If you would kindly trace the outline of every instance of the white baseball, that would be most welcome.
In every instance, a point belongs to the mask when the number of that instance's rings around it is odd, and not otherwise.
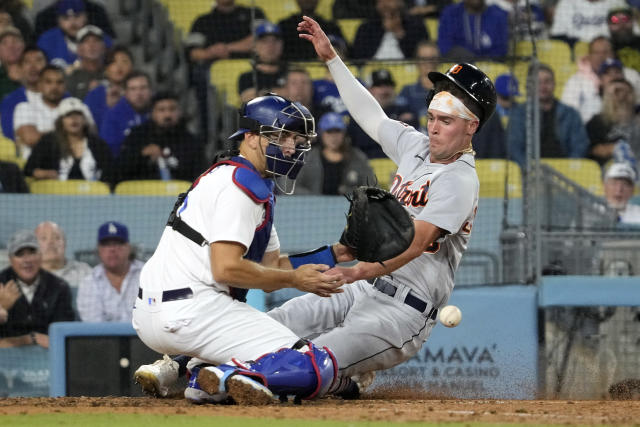
[[[452,328],[457,326],[460,322],[462,318],[462,314],[459,308],[453,305],[447,305],[440,310],[439,319],[444,326]]]

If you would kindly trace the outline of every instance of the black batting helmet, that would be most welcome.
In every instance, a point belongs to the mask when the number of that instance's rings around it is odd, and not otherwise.
[[[453,65],[445,74],[438,72],[430,72],[428,75],[429,79],[435,84],[439,81],[444,80],[449,80],[471,97],[475,102],[482,112],[479,122],[478,132],[495,111],[497,95],[494,85],[484,72],[473,65],[468,63],[459,63]],[[434,94],[433,91],[431,95],[427,100],[427,107],[428,107]]]

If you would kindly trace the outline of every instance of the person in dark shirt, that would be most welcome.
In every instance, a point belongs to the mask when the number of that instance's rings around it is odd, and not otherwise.
[[[116,36],[104,7],[101,5],[92,1],[87,0],[83,0],[88,20],[87,23],[99,27],[110,36],[115,38]],[[35,32],[36,38],[38,37],[48,30],[58,26],[58,4],[63,0],[58,0],[58,1],[42,10],[36,15],[35,22]]]
[[[618,59],[620,59],[624,66],[640,71],[640,36],[633,33],[633,24],[634,22],[632,9],[627,8],[617,8],[609,11],[607,18],[607,23],[610,34],[610,37],[613,49]]]
[[[0,193],[28,193],[29,189],[24,179],[23,174],[18,165],[11,162],[0,161]]]
[[[210,13],[198,17],[193,24],[186,43],[190,47],[189,54],[190,60],[195,63],[208,63],[217,59],[246,57],[250,55],[253,41],[252,32],[252,20],[265,20],[264,12],[259,8],[253,9],[236,5],[234,0],[217,0],[216,5]]]
[[[325,19],[315,13],[319,0],[296,0],[300,11],[280,21],[278,24],[282,32],[284,44],[284,51],[283,58],[286,60],[316,60],[317,56],[312,46],[304,40],[298,37],[297,24],[302,21],[302,16],[309,16],[317,21],[328,35],[333,35],[337,37],[344,38],[339,26],[334,22]]]
[[[72,307],[72,299],[69,285],[62,279],[41,269],[42,258],[37,239],[32,230],[19,230],[12,235],[7,244],[10,265],[7,269],[0,271],[0,306],[8,315],[6,321],[0,324],[0,347],[15,347],[27,345],[38,345],[45,348],[49,348],[48,326],[54,322],[76,320]]]
[[[286,64],[282,62],[283,43],[280,28],[275,24],[268,22],[264,22],[257,27],[255,31],[256,42],[255,43],[255,61],[253,70],[240,75],[238,81],[238,91],[242,102],[247,102],[257,96],[270,92],[276,92],[284,86],[286,78]]]
[[[417,44],[422,40],[429,40],[429,34],[421,19],[407,14],[402,0],[377,0],[376,5],[378,16],[364,23],[358,28],[350,56],[355,59],[401,59],[412,58],[415,52]]]
[[[133,128],[123,143],[123,150],[119,161],[120,180],[131,180],[148,179],[163,180],[175,179],[193,181],[205,168],[202,144],[186,128],[179,105],[177,96],[169,92],[159,92],[153,97],[150,120],[142,125]]]

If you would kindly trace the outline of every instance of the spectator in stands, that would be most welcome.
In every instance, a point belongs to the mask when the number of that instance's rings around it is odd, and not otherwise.
[[[88,0],[83,0],[84,8],[87,18],[87,23],[99,27],[111,37],[117,37],[112,27],[107,12],[100,3]],[[60,4],[65,0],[59,0],[37,13],[35,20],[35,31],[37,38],[48,30],[57,27],[60,7],[64,10],[65,6]]]
[[[25,15],[26,7],[22,0],[4,0],[0,6],[0,14],[7,16],[2,21],[7,22],[7,25],[11,25],[19,29],[26,43],[29,44],[34,42],[34,33],[30,21]]]
[[[98,254],[100,262],[92,271],[90,275],[85,277],[80,286],[77,297],[77,307],[82,321],[89,322],[131,322],[133,305],[138,294],[140,273],[143,265],[141,261],[134,259],[129,240],[128,228],[123,224],[112,220],[101,225],[98,230]]]
[[[378,16],[363,23],[358,29],[353,43],[351,56],[356,59],[398,59],[413,58],[418,42],[429,39],[429,35],[422,19],[407,14],[405,10],[403,0],[376,0],[376,9]]]
[[[26,183],[22,172],[19,166],[11,162],[0,161],[0,193],[28,193],[29,189]]]
[[[584,123],[588,122],[593,116],[601,111],[602,105],[602,87],[609,81],[613,79],[623,77],[633,85],[635,92],[640,93],[640,74],[635,70],[625,67],[615,58],[610,40],[605,37],[596,37],[589,45],[589,54],[578,61],[578,71],[568,79],[564,87],[561,98],[562,102],[578,110]]]
[[[187,130],[180,107],[177,96],[169,92],[158,92],[152,99],[150,120],[143,124],[132,128],[130,133],[123,142],[119,165],[119,180],[133,180],[144,179],[165,180],[174,179],[192,181],[205,169],[203,147],[196,137]]]
[[[375,176],[368,162],[366,155],[359,149],[352,147],[347,137],[344,117],[336,113],[330,112],[323,115],[318,122],[319,143],[315,143],[313,148],[305,157],[305,166],[298,176],[296,183],[296,194],[312,194],[341,195],[350,194],[357,186],[366,185],[373,185],[375,181]]]
[[[553,70],[547,64],[540,64],[538,74],[538,96],[540,108],[540,156],[544,158],[579,158],[586,157],[588,149],[588,137],[584,126],[577,111],[554,98],[555,78]],[[526,120],[526,106],[522,104],[514,107],[510,115],[507,137],[510,157],[519,163],[522,168],[526,165]],[[529,74],[534,70],[530,67]]]
[[[432,17],[438,17],[444,8],[453,2],[450,0],[405,0],[405,5],[409,14],[415,16],[423,18]]]
[[[28,159],[32,149],[42,137],[44,133],[52,131],[57,114],[56,109],[65,95],[65,83],[63,70],[55,65],[47,65],[40,71],[38,86],[41,94],[26,102],[19,103],[14,110],[14,129],[19,153],[22,158]]]
[[[20,64],[20,59],[25,48],[25,44],[22,36],[20,32],[17,28],[10,26],[0,30],[0,99],[3,99],[6,95],[20,87],[22,76]]]
[[[299,102],[306,107],[313,113],[315,113],[313,102],[313,85],[309,72],[302,68],[294,68],[288,70],[283,91],[285,97],[290,100],[295,102]]]
[[[472,146],[475,153],[475,158],[481,159],[506,158],[506,133],[501,120],[498,114],[493,114],[484,124],[480,130],[472,136]]]
[[[296,0],[300,11],[282,20],[278,24],[283,36],[284,50],[283,59],[288,61],[307,60],[316,60],[317,56],[312,45],[299,37],[297,29],[298,23],[302,21],[302,16],[308,16],[316,20],[324,30],[326,34],[330,34],[338,37],[343,38],[343,34],[336,23],[325,19],[315,13],[319,0]]]
[[[516,77],[509,73],[498,76],[495,80],[495,86],[497,97],[496,113],[501,120],[502,125],[506,129],[508,122],[510,113],[512,109],[516,104],[515,97],[520,95],[519,88],[519,83]]]
[[[507,13],[508,17],[510,33],[509,38],[512,40],[530,40],[532,36],[538,40],[548,38],[548,32],[546,24],[544,11],[540,4],[540,0],[487,0],[487,5],[495,5],[499,7]]]
[[[240,75],[238,81],[238,92],[243,103],[263,94],[270,92],[276,92],[284,86],[286,75],[286,64],[282,62],[283,45],[281,32],[278,26],[269,22],[264,22],[256,28],[255,33],[256,40],[255,45],[255,62],[253,71],[246,72]]]
[[[92,25],[87,25],[78,32],[77,43],[77,52],[78,58],[71,67],[66,70],[68,74],[66,82],[66,86],[71,96],[81,99],[85,97],[90,90],[95,88],[103,78],[106,46],[104,40],[104,35],[101,29]]]
[[[602,111],[592,117],[586,126],[590,141],[589,153],[590,157],[596,160],[601,166],[612,159],[615,147],[620,142],[629,144],[636,157],[640,155],[640,121],[635,111],[636,99],[633,88],[630,83],[623,79],[616,79],[607,84],[604,88]]]
[[[35,102],[36,98],[40,98],[40,91],[38,85],[41,72],[47,64],[46,56],[42,50],[36,46],[26,47],[22,55],[20,62],[22,81],[23,85],[6,95],[0,104],[0,122],[2,126],[2,132],[8,138],[14,140],[14,112],[17,105],[22,102]]]
[[[609,30],[609,34],[613,46],[613,50],[617,58],[627,67],[640,71],[640,36],[633,33],[633,11],[629,8],[619,8],[608,11],[607,22]]]
[[[371,73],[371,83],[369,89],[372,95],[378,102],[388,117],[404,122],[417,128],[418,127],[417,118],[413,112],[405,105],[399,105],[396,101],[395,82],[390,72],[385,69],[379,69]],[[386,157],[379,144],[374,141],[352,120],[348,127],[348,132],[350,136],[354,147],[358,148],[366,154],[368,158],[382,158]]]
[[[116,46],[107,52],[105,63],[105,68],[104,72],[105,80],[97,87],[89,91],[84,100],[85,104],[88,106],[97,125],[100,130],[104,117],[104,113],[115,105],[121,99],[124,94],[124,84],[126,77],[133,71],[133,58],[131,53],[125,46]]]
[[[10,263],[10,267],[0,272],[0,306],[8,312],[8,319],[4,324],[0,324],[0,347],[15,347],[27,345],[38,345],[45,348],[49,348],[48,326],[54,322],[75,320],[72,304],[71,292],[68,284],[62,279],[42,269],[42,257],[36,237],[31,230],[18,230],[9,240],[7,245]]]
[[[243,57],[248,57],[251,52],[253,40],[252,33],[252,13],[257,21],[265,19],[264,12],[259,8],[252,9],[234,4],[236,0],[217,0],[211,12],[198,17],[193,24],[186,43],[190,47],[189,54],[190,60],[195,63],[205,63],[208,67],[212,61],[219,59]]]
[[[376,0],[342,0],[338,1],[333,1],[332,14],[334,19],[374,19],[377,17],[377,13],[375,9]]]
[[[74,259],[67,259],[65,255],[66,249],[66,237],[64,232],[60,226],[54,222],[50,221],[43,221],[35,228],[34,232],[39,244],[42,255],[42,268],[47,271],[63,279],[73,288],[77,288],[84,277],[91,273],[91,267],[86,263],[78,261]]]
[[[605,197],[609,206],[615,209],[618,213],[618,219],[620,223],[627,224],[640,225],[640,206],[629,202],[634,193],[637,176],[633,168],[628,163],[613,163],[606,171],[604,179],[604,189]]]
[[[151,79],[146,73],[138,71],[133,71],[126,77],[124,85],[124,96],[111,108],[105,112],[100,129],[100,136],[106,141],[110,148],[114,159],[120,155],[122,141],[130,133],[130,129],[147,121],[150,101],[152,96]]]
[[[115,172],[110,150],[106,143],[95,134],[95,127],[90,117],[90,113],[86,105],[76,98],[67,98],[62,100],[56,110],[56,118],[53,131],[44,135],[34,148],[24,168],[25,175],[38,179],[68,180],[73,179],[93,181],[99,180],[111,184]]]
[[[417,45],[415,56],[417,61],[418,75],[418,80],[414,83],[403,87],[398,96],[397,101],[398,105],[406,105],[414,114],[418,118],[420,125],[420,129],[425,133],[427,128],[427,105],[425,101],[426,97],[433,89],[433,84],[428,77],[429,72],[438,70],[440,56],[438,47],[436,43],[431,41],[422,41]]]
[[[37,44],[45,53],[50,62],[65,69],[74,63],[77,58],[77,37],[80,30],[88,24],[86,9],[86,3],[82,0],[59,0],[57,4],[58,20],[57,26],[46,31],[38,38]],[[112,46],[112,40],[109,36],[105,35],[104,40],[107,47]]]
[[[626,5],[624,0],[559,0],[555,8],[553,23],[550,30],[551,37],[563,40],[572,45],[577,41],[582,41],[589,42],[595,38],[601,36],[606,36],[608,33],[607,22],[607,13],[610,9],[622,7]]]
[[[507,13],[495,5],[487,6],[485,0],[464,0],[459,3],[453,4],[445,8],[441,14],[438,33],[438,44],[441,55],[456,61],[484,58],[489,59],[499,59],[504,57],[507,53],[509,37],[508,17]]]

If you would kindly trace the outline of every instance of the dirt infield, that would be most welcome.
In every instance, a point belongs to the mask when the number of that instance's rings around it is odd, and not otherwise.
[[[319,420],[326,419],[345,421],[383,421],[466,422],[499,423],[508,422],[529,424],[598,425],[623,425],[640,426],[640,401],[541,401],[429,399],[408,399],[390,395],[385,396],[373,394],[356,401],[346,401],[335,399],[327,399],[295,405],[291,403],[263,406],[211,405],[195,406],[182,399],[128,398],[114,397],[96,398],[92,397],[38,398],[14,398],[0,399],[0,415],[73,412],[97,412],[207,415],[282,419],[286,418]]]

